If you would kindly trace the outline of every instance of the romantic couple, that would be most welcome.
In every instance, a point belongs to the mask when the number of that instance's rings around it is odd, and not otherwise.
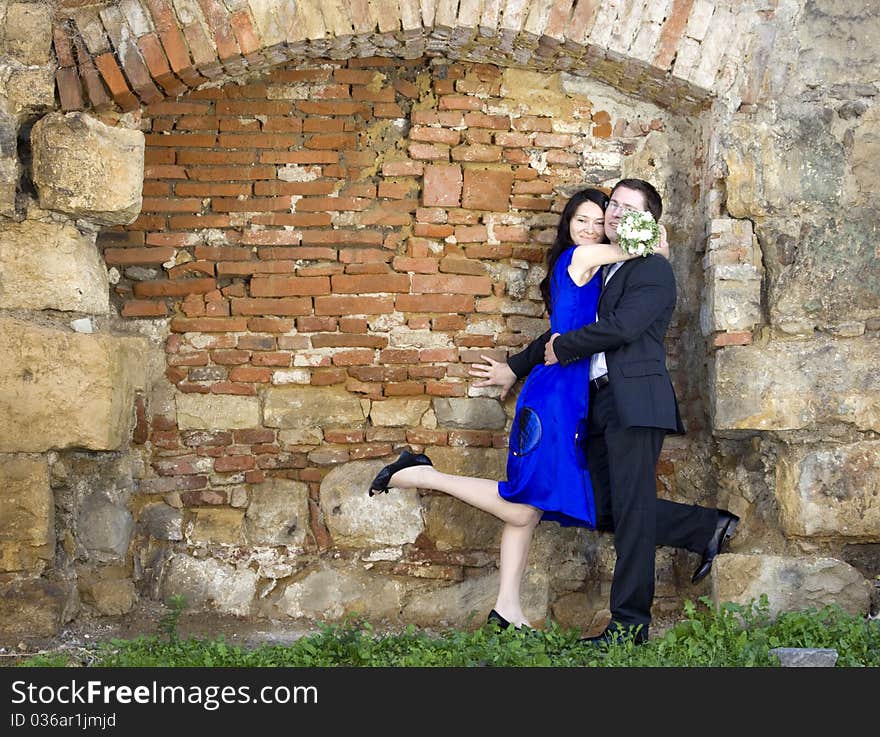
[[[474,365],[469,374],[481,378],[473,386],[500,386],[502,400],[519,378],[528,377],[519,396],[510,437],[506,481],[449,475],[436,470],[427,456],[404,450],[398,460],[384,467],[371,483],[369,495],[394,487],[430,489],[444,492],[498,517],[504,523],[500,551],[500,582],[496,603],[488,618],[501,626],[528,627],[520,602],[520,588],[534,527],[543,520],[613,532],[616,559],[610,595],[611,622],[601,634],[581,641],[589,645],[607,644],[629,634],[637,644],[647,642],[654,591],[655,547],[661,545],[683,548],[702,555],[692,580],[695,584],[707,575],[725,540],[732,535],[740,518],[728,511],[656,499],[656,466],[666,433],[684,432],[673,388],[667,371],[663,340],[675,306],[676,288],[672,269],[665,255],[630,256],[617,245],[620,220],[627,211],[650,212],[658,222],[662,212],[661,196],[648,181],[623,178],[608,196],[598,189],[583,189],[571,197],[561,214],[541,290],[550,318],[550,329],[505,363],[483,356],[487,363]],[[669,254],[662,227],[660,254]]]

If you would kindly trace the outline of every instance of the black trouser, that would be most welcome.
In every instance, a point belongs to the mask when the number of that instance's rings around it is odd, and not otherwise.
[[[587,444],[587,455],[596,505],[597,529],[613,532],[617,558],[612,579],[610,606],[613,620],[628,625],[649,624],[654,592],[655,546],[665,545],[702,553],[715,530],[718,510],[656,499],[656,466],[667,430],[658,427],[622,427],[615,407],[613,391],[608,387],[591,392]]]

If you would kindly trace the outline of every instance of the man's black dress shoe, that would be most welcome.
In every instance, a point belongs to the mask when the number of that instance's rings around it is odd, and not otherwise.
[[[714,559],[721,551],[725,541],[732,537],[740,518],[729,511],[718,509],[718,519],[715,530],[704,551],[699,565],[692,576],[692,583],[696,583],[703,579],[710,572]]]
[[[614,621],[612,621],[599,635],[592,637],[579,638],[578,642],[585,645],[592,646],[608,646],[621,643],[631,639],[634,644],[644,644],[648,642],[648,625],[629,625]]]
[[[374,478],[369,487],[369,496],[373,496],[377,493],[382,492],[387,493],[389,483],[391,478],[396,472],[406,468],[418,465],[433,465],[430,459],[425,454],[414,454],[407,449],[404,449],[396,461],[384,467],[380,471]]]

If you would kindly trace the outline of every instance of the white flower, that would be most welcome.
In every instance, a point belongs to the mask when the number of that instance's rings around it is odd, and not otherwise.
[[[654,252],[660,243],[660,229],[650,212],[632,211],[625,211],[617,228],[618,244],[622,250],[631,255],[645,256]]]

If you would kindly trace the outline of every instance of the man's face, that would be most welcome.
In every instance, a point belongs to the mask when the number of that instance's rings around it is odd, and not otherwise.
[[[613,191],[605,215],[605,231],[608,238],[612,243],[617,243],[617,227],[624,213],[628,210],[647,211],[644,195],[640,191],[628,188],[624,186]]]

